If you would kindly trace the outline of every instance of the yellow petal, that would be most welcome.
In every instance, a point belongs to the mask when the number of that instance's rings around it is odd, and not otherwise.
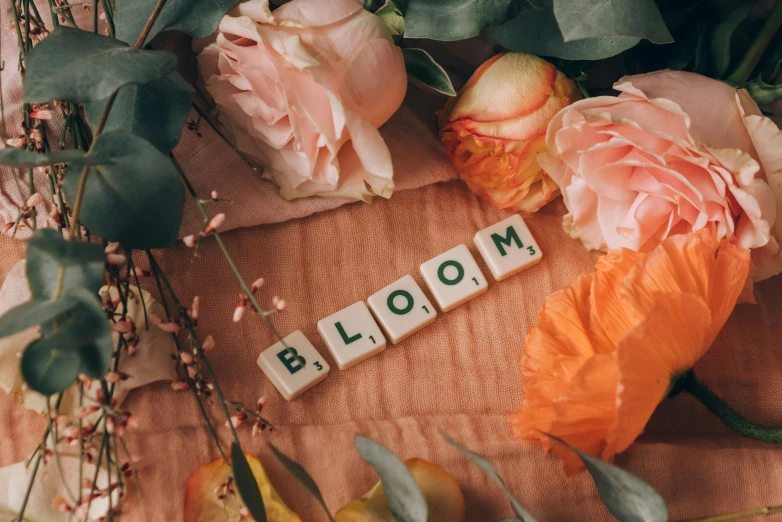
[[[243,504],[237,492],[230,493],[223,499],[218,498],[218,492],[230,475],[230,467],[224,460],[220,459],[199,468],[188,478],[185,496],[184,522],[232,522],[247,521],[240,516],[240,510]],[[284,504],[269,480],[259,460],[251,456],[245,455],[261,492],[265,507],[268,522],[301,522],[300,518]]]
[[[428,522],[463,522],[465,517],[465,506],[463,496],[456,480],[444,470],[438,466],[421,459],[409,459],[405,464],[421,490],[428,506]],[[394,518],[389,508],[382,484],[378,482],[362,499],[353,501],[342,507],[335,515],[335,522],[394,522]]]

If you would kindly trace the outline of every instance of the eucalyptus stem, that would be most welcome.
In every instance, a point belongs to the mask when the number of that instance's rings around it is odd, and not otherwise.
[[[750,47],[744,55],[742,59],[734,70],[726,79],[727,82],[739,86],[744,85],[759,62],[766,49],[782,25],[782,1],[777,1],[775,6],[767,18]]]
[[[690,519],[681,522],[723,522],[759,516],[770,515],[782,513],[782,506],[777,506],[773,507],[765,507],[746,510],[720,515],[694,519]]]
[[[747,437],[764,442],[773,443],[782,443],[782,428],[772,428],[756,424],[748,420],[733,409],[706,386],[697,379],[691,370],[681,377],[680,391],[686,391],[697,399],[730,428]]]

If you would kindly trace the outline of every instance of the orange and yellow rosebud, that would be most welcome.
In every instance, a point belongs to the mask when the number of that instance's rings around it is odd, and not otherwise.
[[[439,116],[440,136],[460,176],[475,194],[496,207],[516,211],[534,212],[558,195],[558,187],[539,166],[536,157],[545,151],[545,136],[548,123],[558,111],[581,97],[578,87],[552,64],[538,57],[522,53],[501,53],[488,60],[476,71],[456,97],[451,99]]]

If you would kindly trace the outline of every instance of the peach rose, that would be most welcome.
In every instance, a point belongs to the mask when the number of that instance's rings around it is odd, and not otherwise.
[[[544,59],[522,53],[502,53],[486,61],[472,76],[457,97],[451,99],[439,116],[440,136],[460,176],[475,194],[496,207],[516,211],[534,212],[558,195],[558,188],[537,164],[536,157],[545,150],[545,133],[549,121],[558,111],[581,96],[576,84]]]
[[[563,220],[566,231],[590,249],[650,251],[667,236],[713,227],[719,239],[727,238],[740,247],[752,249],[755,282],[782,272],[782,256],[778,242],[782,239],[782,224],[777,221],[777,208],[782,202],[782,133],[771,120],[763,116],[747,92],[690,72],[664,71],[623,78],[613,87],[622,94],[584,99],[560,111],[549,124],[546,140],[548,151],[542,166],[559,186],[569,212]]]
[[[268,0],[250,0],[236,6],[222,20],[213,41],[199,55],[200,73],[217,106],[220,121],[234,137],[238,149],[265,166],[264,176],[280,186],[282,196],[288,199],[312,195],[349,197],[367,200],[373,195],[389,197],[393,190],[391,155],[377,129],[398,109],[406,93],[407,79],[403,57],[379,18],[363,9],[361,0],[292,0],[271,13]]]

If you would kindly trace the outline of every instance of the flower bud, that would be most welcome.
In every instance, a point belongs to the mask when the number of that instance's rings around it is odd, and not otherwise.
[[[192,248],[196,245],[197,239],[196,235],[192,234],[188,235],[183,238],[183,242],[188,248]]]
[[[559,194],[558,188],[537,163],[538,156],[546,153],[545,137],[548,123],[558,111],[582,96],[576,84],[547,61],[531,55],[510,52],[500,54],[485,62],[472,76],[457,97],[450,99],[445,108],[438,116],[441,138],[461,178],[465,181],[472,192],[495,207],[517,211],[534,212]]]
[[[224,222],[226,217],[224,213],[219,213],[212,218],[204,231],[205,234],[208,234],[218,229]]]

